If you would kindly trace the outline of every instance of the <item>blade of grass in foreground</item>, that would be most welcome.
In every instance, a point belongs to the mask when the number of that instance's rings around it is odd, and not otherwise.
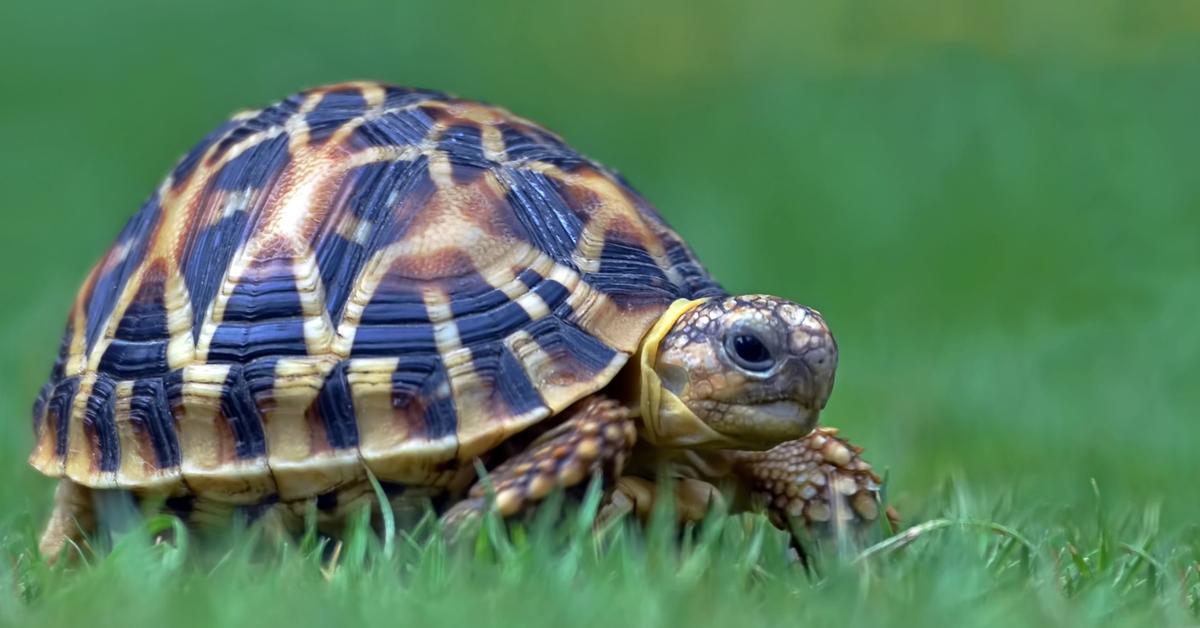
[[[411,529],[378,535],[366,511],[354,518],[342,540],[281,540],[254,529],[233,531],[228,538],[198,538],[170,517],[151,518],[139,531],[121,540],[111,553],[50,570],[34,557],[32,537],[11,526],[3,529],[10,574],[0,584],[0,625],[83,625],[101,616],[126,626],[261,625],[429,625],[666,625],[713,626],[795,623],[903,624],[950,620],[956,625],[1061,625],[1194,624],[1200,611],[1200,556],[1195,529],[1163,534],[1152,511],[1114,517],[1103,510],[1084,518],[1036,518],[1034,510],[1010,516],[1021,524],[962,516],[962,501],[985,502],[983,495],[963,495],[948,504],[947,514],[915,525],[844,558],[833,545],[813,556],[817,569],[807,569],[788,557],[788,538],[760,517],[714,513],[700,525],[679,528],[666,504],[645,527],[624,519],[593,526],[600,494],[594,485],[581,504],[553,516],[542,513],[527,525],[507,526],[492,517],[464,544],[449,544],[431,514]]]

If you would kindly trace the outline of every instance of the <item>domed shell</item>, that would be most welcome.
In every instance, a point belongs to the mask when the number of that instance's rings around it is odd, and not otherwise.
[[[606,385],[635,350],[642,335],[673,300],[721,292],[675,233],[621,178],[566,146],[557,136],[504,110],[431,92],[370,83],[348,83],[303,92],[265,109],[236,115],[189,152],[125,228],[85,281],[71,312],[58,359],[34,409],[33,467],[93,487],[121,487],[201,494],[246,504],[273,494],[285,499],[314,496],[364,476],[364,465],[383,481],[435,484],[454,466]]]

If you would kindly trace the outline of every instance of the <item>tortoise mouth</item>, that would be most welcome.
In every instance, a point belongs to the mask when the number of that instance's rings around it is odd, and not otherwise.
[[[805,413],[811,412],[811,410],[797,402],[788,400],[779,400],[771,402],[759,404],[752,407],[755,413],[773,419],[784,421]]]
[[[760,403],[729,406],[721,415],[723,420],[713,426],[721,433],[755,447],[769,448],[786,441],[802,438],[815,428],[820,414],[820,408],[791,399],[782,399]]]

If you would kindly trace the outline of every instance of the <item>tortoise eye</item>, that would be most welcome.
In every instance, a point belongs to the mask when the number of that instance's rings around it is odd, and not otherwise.
[[[744,331],[731,334],[729,342],[729,353],[737,364],[743,368],[753,371],[767,371],[773,366],[774,362],[772,355],[766,345],[757,335]]]

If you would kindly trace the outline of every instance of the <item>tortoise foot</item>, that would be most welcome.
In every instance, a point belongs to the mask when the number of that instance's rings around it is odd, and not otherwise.
[[[875,524],[883,514],[895,528],[899,523],[898,513],[890,507],[884,508],[880,497],[883,482],[861,455],[862,450],[839,436],[836,428],[819,427],[804,438],[786,442],[766,451],[738,451],[733,454],[735,474],[745,482],[756,505],[765,510],[774,524],[783,529],[790,529],[793,522],[800,523],[809,531],[839,533],[849,529],[864,529]]]

